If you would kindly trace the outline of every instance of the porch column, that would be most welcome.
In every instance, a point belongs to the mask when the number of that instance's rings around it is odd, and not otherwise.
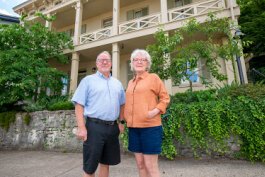
[[[49,29],[50,30],[51,30],[52,24],[52,22],[47,20],[45,22],[45,27]],[[50,18],[51,16],[50,12],[48,15],[47,13],[47,17]]]
[[[120,51],[118,43],[113,43],[112,46],[112,76],[118,79],[119,79],[120,73]]]
[[[74,37],[74,45],[78,45],[80,40],[79,40],[81,32],[82,22],[83,6],[82,2],[80,1],[82,0],[78,0],[76,3],[75,7],[76,11],[75,22]]]
[[[167,4],[167,0],[160,0],[161,12],[161,19],[162,17],[161,22],[163,23],[167,23],[168,21],[168,12],[167,8],[168,10]]]
[[[234,81],[235,81],[235,77],[238,77],[233,73],[235,73],[233,65],[233,62],[234,62],[234,66],[235,66],[235,62],[234,61],[228,60],[225,60],[225,67],[227,78],[227,84],[231,85],[230,84]],[[228,39],[225,37],[223,37],[222,40],[222,42],[224,45],[228,43]]]
[[[70,94],[74,93],[75,89],[76,91],[77,85],[78,76],[79,62],[79,53],[75,52],[73,54],[72,52],[71,68],[70,83],[70,87],[69,92]]]
[[[120,0],[113,0],[113,24],[112,35],[118,35],[119,31],[118,33],[119,25],[118,27],[119,23],[119,19],[120,13],[119,15],[120,9]]]
[[[172,79],[168,79],[164,81],[165,86],[169,94],[172,95],[173,94],[172,87]],[[170,54],[169,53],[165,53],[164,56],[165,61],[166,59],[166,65],[170,65]],[[166,32],[166,35],[169,36],[169,34],[170,33]]]

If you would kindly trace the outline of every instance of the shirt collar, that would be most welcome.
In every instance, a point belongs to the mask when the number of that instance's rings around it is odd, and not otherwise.
[[[108,78],[104,76],[101,72],[97,71],[96,74],[100,77],[106,79],[110,79],[112,77],[110,73],[110,77]]]
[[[138,77],[138,81],[140,79],[142,79],[146,78],[149,74],[147,71],[145,72]],[[136,76],[135,74],[133,81],[137,80],[136,79]]]

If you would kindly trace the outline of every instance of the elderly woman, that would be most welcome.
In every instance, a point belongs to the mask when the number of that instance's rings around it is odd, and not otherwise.
[[[168,104],[170,100],[169,96],[161,79],[155,74],[148,72],[151,66],[151,58],[148,52],[140,49],[136,49],[131,55],[131,70],[134,72],[135,76],[131,81],[130,79],[126,92],[126,100],[124,112],[124,117],[127,123],[127,127],[129,128],[129,145],[128,149],[135,154],[135,157],[140,177],[159,177],[158,156],[161,152],[162,138],[162,133],[161,114],[165,113]]]

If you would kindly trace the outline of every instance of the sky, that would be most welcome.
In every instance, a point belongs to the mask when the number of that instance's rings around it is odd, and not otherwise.
[[[20,16],[14,12],[12,8],[28,0],[0,0],[0,14],[3,14],[13,16]]]

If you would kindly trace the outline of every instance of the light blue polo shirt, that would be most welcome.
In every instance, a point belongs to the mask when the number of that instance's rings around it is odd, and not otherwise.
[[[108,121],[112,121],[116,120],[119,116],[120,110],[121,105],[125,104],[125,93],[121,82],[111,76],[111,77],[107,78],[102,74],[98,70],[97,73],[85,77],[81,81],[71,100],[75,104],[77,103],[84,106],[84,117],[92,117],[97,118]]]

